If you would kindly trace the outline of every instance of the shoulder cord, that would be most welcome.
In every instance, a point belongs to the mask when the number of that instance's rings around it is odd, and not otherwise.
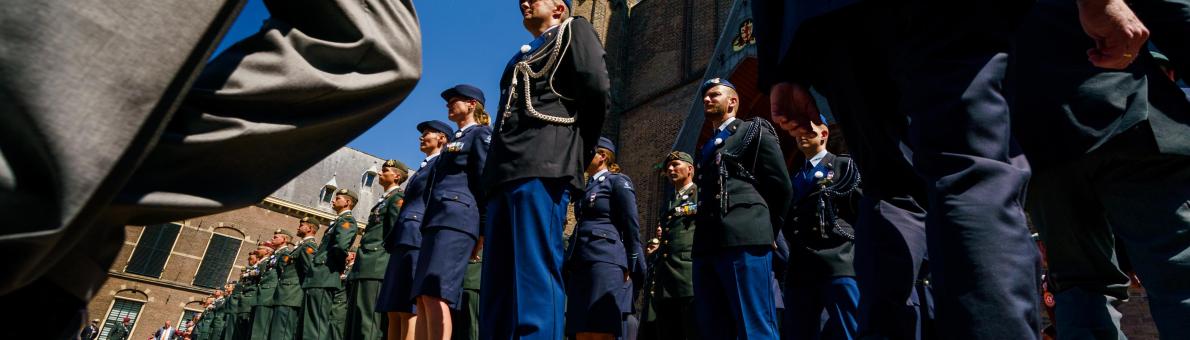
[[[567,125],[572,124],[576,121],[576,117],[558,117],[538,112],[532,104],[531,85],[531,80],[540,78],[549,72],[549,83],[551,92],[564,99],[571,99],[560,94],[554,89],[553,80],[561,57],[569,47],[571,37],[567,32],[573,18],[568,18],[560,25],[552,47],[549,53],[539,53],[516,63],[513,72],[501,123],[501,129],[503,129],[503,121],[512,115],[511,107],[512,99],[516,96],[517,84],[523,81],[524,103],[528,116],[544,121],[555,124]],[[533,71],[530,64],[538,62],[545,59],[545,64],[539,71]],[[564,42],[563,36],[567,37]]]
[[[860,174],[848,158],[847,163],[846,172],[834,177],[837,178],[848,179],[843,182],[836,182],[835,185],[821,185],[822,194],[818,196],[819,202],[819,223],[820,229],[825,239],[827,230],[850,241],[856,239],[853,234],[843,229],[837,222],[836,209],[834,206],[834,199],[845,197],[855,191],[859,186],[862,181]]]

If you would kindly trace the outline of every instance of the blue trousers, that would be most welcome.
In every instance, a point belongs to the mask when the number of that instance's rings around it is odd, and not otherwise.
[[[565,291],[563,287],[562,271],[564,242],[563,233],[569,196],[569,186],[564,182],[532,178],[504,184],[502,188],[493,192],[488,200],[480,302],[480,332],[483,339],[562,339],[564,334]]]
[[[784,327],[789,333],[785,338],[789,340],[848,339],[856,338],[858,325],[857,312],[860,295],[858,286],[854,277],[836,277],[832,278],[818,277],[797,277],[799,273],[791,273],[786,286]],[[821,317],[824,311],[828,315],[825,320]]]
[[[709,253],[695,255],[693,263],[693,280],[695,313],[701,338],[706,339],[779,339],[772,281],[772,259],[771,248],[766,246],[738,247],[715,250]]]

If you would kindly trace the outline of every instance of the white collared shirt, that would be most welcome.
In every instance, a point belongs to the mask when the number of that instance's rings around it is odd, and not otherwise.
[[[460,128],[459,128],[457,132],[459,133],[463,133],[469,128],[478,124],[474,122],[471,123]]]
[[[349,213],[353,210],[351,209],[346,209],[341,212],[340,212],[336,215],[340,216],[345,215],[343,214]]]
[[[399,185],[395,185],[390,189],[386,190],[382,196],[381,197],[382,200],[390,196],[392,192],[393,192],[400,188],[400,186]]]
[[[722,131],[732,122],[737,119],[734,117],[730,117],[722,123],[717,127],[716,132]]]
[[[812,166],[817,166],[818,164],[828,153],[826,150],[823,150],[818,153],[809,159],[809,163],[810,162]]]
[[[692,182],[690,183],[689,183],[678,190],[677,189],[677,194],[681,195],[682,194],[686,192],[691,188],[693,187],[694,183]]]
[[[602,180],[603,175],[609,172],[607,169],[603,169],[590,177],[592,181],[593,180]]]

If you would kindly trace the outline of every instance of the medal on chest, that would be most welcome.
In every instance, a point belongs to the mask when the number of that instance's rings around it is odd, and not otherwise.
[[[464,144],[463,142],[453,142],[447,144],[446,147],[447,152],[459,152],[463,150]]]

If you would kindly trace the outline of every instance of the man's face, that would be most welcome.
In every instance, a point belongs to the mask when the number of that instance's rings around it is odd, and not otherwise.
[[[546,20],[552,17],[557,5],[553,0],[518,0],[523,17],[523,20],[527,22],[531,21],[539,21]]]
[[[814,134],[813,136],[807,135],[801,135],[791,134],[796,140],[798,144],[798,148],[804,150],[813,150],[822,145],[825,145],[829,136],[828,127],[824,124],[812,121],[810,125]]]
[[[170,321],[165,321],[165,327],[168,328],[172,325],[171,324]]]
[[[474,108],[477,102],[468,98],[457,96],[453,96],[447,102],[448,118],[450,121],[458,123],[466,120]]]
[[[704,93],[703,101],[704,107],[704,112],[707,117],[721,117],[732,110],[738,102],[738,101],[731,89],[724,86],[717,85],[710,88]]]
[[[343,209],[350,207],[350,198],[345,195],[336,195],[332,200],[332,208],[336,211],[340,211]]]
[[[382,167],[378,179],[381,186],[386,188],[392,185],[396,184],[399,179],[403,174],[399,173],[398,169],[390,167]]]
[[[672,183],[676,184],[684,184],[686,180],[690,177],[693,171],[693,166],[681,160],[672,160],[667,163],[666,167],[667,173]]]
[[[440,148],[445,144],[446,138],[445,134],[431,129],[425,129],[419,139],[419,147],[420,151],[428,155]]]
[[[299,237],[313,236],[315,233],[315,229],[313,223],[303,222],[299,222],[299,225],[297,231]]]
[[[270,242],[274,247],[280,247],[286,244],[286,240],[284,235],[282,234],[274,234]]]

